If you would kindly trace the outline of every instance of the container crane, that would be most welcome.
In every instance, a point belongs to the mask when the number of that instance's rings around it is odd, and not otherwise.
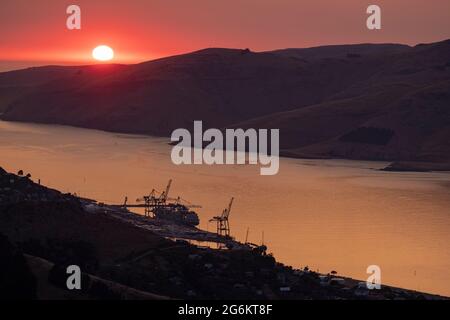
[[[219,236],[223,236],[229,238],[230,236],[230,232],[229,217],[231,210],[234,198],[231,198],[230,202],[227,208],[224,209],[221,215],[222,216],[216,216],[211,219],[210,218],[210,222],[215,221],[217,224],[217,233]]]

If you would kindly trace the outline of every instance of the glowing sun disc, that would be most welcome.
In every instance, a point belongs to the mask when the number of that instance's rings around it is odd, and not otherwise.
[[[100,61],[105,61],[112,60],[114,57],[114,53],[113,49],[108,46],[104,45],[100,45],[93,49],[92,54],[93,58]]]

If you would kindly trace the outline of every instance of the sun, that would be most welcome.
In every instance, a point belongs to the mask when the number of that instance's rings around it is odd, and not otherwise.
[[[93,58],[99,61],[108,61],[113,59],[114,57],[114,52],[112,48],[108,46],[104,45],[100,45],[93,49],[92,54]]]

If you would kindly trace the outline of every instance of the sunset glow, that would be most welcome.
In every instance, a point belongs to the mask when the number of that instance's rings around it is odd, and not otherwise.
[[[372,33],[365,25],[367,5],[358,0],[338,1],[319,0],[315,1],[281,0],[248,0],[242,5],[232,4],[224,0],[216,1],[199,0],[195,6],[186,1],[176,0],[173,6],[162,0],[146,1],[132,1],[80,0],[76,2],[81,9],[81,30],[68,30],[66,26],[68,2],[56,1],[2,0],[0,14],[0,70],[11,70],[20,62],[31,66],[49,64],[81,64],[94,63],[99,60],[92,59],[92,49],[101,44],[107,44],[115,50],[114,62],[125,64],[143,62],[157,58],[189,52],[209,47],[249,48],[255,52],[290,47],[305,47],[329,44],[356,43],[403,43],[412,45],[437,41],[448,38],[450,22],[447,17],[450,7],[448,0],[436,0],[423,7],[424,0],[403,0],[393,1],[381,0],[377,2],[388,14],[383,22],[383,29]],[[228,23],[231,16],[234,24]]]

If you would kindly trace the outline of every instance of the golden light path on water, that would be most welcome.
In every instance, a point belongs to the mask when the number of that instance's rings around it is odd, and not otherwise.
[[[366,280],[366,266],[374,264],[381,266],[382,283],[450,296],[450,173],[402,173],[382,172],[375,170],[384,167],[386,163],[336,160],[311,160],[281,159],[279,175],[273,176],[259,176],[259,166],[174,166],[170,159],[170,148],[166,139],[120,134],[58,126],[0,122],[0,166],[14,172],[20,169],[31,173],[34,180],[40,178],[42,183],[65,192],[72,192],[104,202],[121,203],[126,195],[131,201],[149,192],[152,188],[163,189],[169,179],[173,179],[171,193],[204,207],[198,210],[202,228],[211,230],[215,227],[207,222],[213,216],[219,214],[234,195],[235,201],[230,220],[233,235],[239,240],[244,240],[247,228],[250,227],[249,241],[259,243],[264,230],[266,243],[279,261],[298,267],[306,266],[324,273],[337,270],[340,274]]]

